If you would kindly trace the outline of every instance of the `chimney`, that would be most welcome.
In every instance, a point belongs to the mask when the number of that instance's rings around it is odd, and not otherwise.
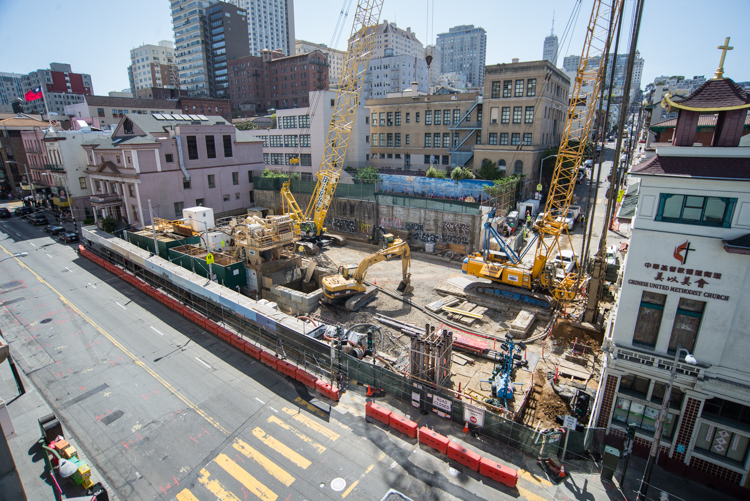
[[[519,58],[513,58],[512,61],[513,64],[515,64],[519,62]]]
[[[414,81],[412,82],[411,83],[411,91],[414,96],[416,96],[418,93],[418,82]]]

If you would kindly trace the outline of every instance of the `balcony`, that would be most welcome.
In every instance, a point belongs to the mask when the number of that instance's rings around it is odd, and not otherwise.
[[[116,194],[99,194],[97,195],[91,195],[89,199],[93,206],[102,207],[118,206],[122,204],[122,200],[120,195]]]

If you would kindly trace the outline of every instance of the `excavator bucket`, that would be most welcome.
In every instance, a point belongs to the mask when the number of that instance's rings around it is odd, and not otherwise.
[[[414,289],[415,288],[411,285],[409,280],[402,280],[397,288],[397,291],[402,295],[406,295],[412,293]]]

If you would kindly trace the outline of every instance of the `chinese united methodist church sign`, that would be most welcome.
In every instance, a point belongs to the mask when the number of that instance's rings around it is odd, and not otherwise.
[[[672,249],[667,246],[658,245],[659,251],[649,253],[654,261],[634,262],[632,266],[642,266],[646,270],[632,274],[643,278],[643,280],[629,279],[628,284],[654,289],[707,298],[728,301],[730,296],[715,292],[721,291],[723,270],[719,268],[722,264],[720,259],[711,259],[705,252],[696,250],[690,240],[686,239]]]

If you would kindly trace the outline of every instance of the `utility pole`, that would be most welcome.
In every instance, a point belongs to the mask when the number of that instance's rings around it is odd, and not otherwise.
[[[155,226],[154,217],[152,208],[152,204],[150,199],[148,199],[148,206],[152,224],[152,232],[154,244],[154,255],[158,256],[158,244],[156,231]]]

